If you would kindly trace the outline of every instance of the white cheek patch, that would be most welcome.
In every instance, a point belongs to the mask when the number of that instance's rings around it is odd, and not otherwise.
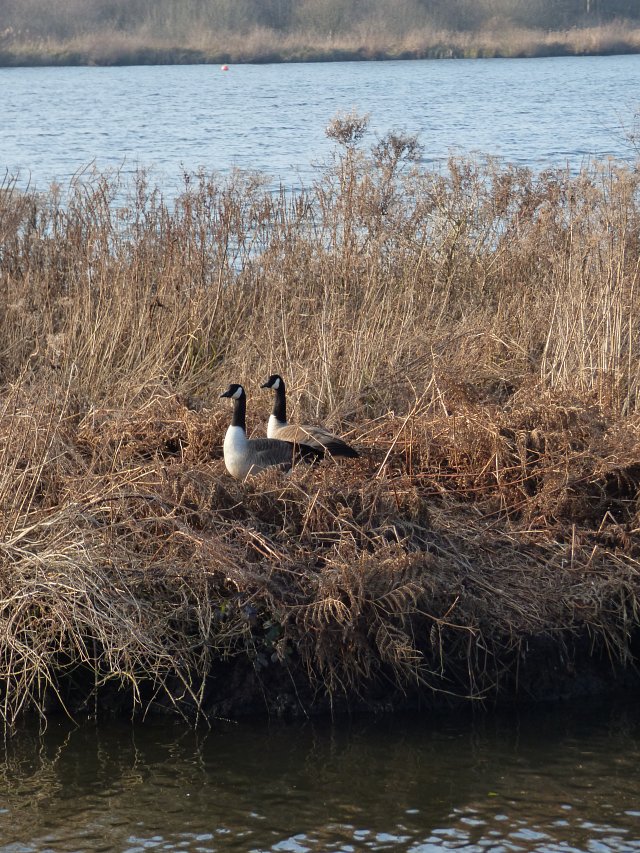
[[[281,382],[281,381],[278,377],[274,382],[272,386],[273,389],[275,390],[279,389]]]
[[[234,399],[238,399],[242,396],[243,390],[242,386],[238,386],[237,390],[233,393],[232,398]]]

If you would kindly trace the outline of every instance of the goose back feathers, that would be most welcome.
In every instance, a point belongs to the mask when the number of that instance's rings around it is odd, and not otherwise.
[[[269,418],[267,428],[267,436],[271,439],[277,439],[304,445],[335,456],[357,458],[360,454],[342,439],[319,426],[290,424],[286,420],[286,394],[285,383],[280,375],[272,374],[261,387],[272,389],[274,393],[274,404],[273,411]]]

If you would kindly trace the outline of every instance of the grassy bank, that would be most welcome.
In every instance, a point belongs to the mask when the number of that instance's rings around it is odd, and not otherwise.
[[[65,65],[108,65],[284,62],[448,58],[576,56],[633,53],[640,51],[640,28],[634,23],[617,21],[599,26],[585,26],[556,31],[496,24],[473,31],[459,31],[424,27],[394,36],[372,24],[352,32],[326,34],[309,31],[282,32],[259,26],[248,33],[200,29],[180,37],[151,35],[144,30],[132,33],[108,30],[65,38],[39,37],[18,33],[0,39],[0,66]]]
[[[331,126],[337,154],[308,191],[295,197],[269,195],[254,177],[186,176],[183,195],[169,206],[143,175],[126,187],[113,175],[80,181],[64,199],[20,194],[8,183],[0,196],[0,680],[2,717],[10,724],[26,712],[170,709],[183,714],[308,713],[344,708],[541,698],[635,682],[639,597],[640,369],[638,172],[613,165],[594,166],[576,177],[555,170],[538,176],[509,166],[453,160],[444,174],[416,169],[417,141],[391,134],[368,150],[361,138],[365,122],[345,116]],[[228,478],[220,455],[230,411],[219,395],[231,380],[249,388],[249,428],[263,435],[271,397],[258,386],[275,369],[287,376],[295,418],[317,419],[347,436],[363,458],[239,483]]]

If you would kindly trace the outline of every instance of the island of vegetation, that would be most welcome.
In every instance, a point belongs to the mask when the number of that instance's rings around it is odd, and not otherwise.
[[[640,45],[640,7],[631,0],[356,0],[180,0],[20,0],[3,0],[0,16],[0,65],[112,65],[182,63],[220,63],[474,57],[524,57],[638,52]]]
[[[488,160],[451,159],[445,171],[424,170],[417,139],[392,133],[366,144],[366,119],[346,114],[330,124],[335,153],[304,192],[273,194],[256,175],[186,175],[181,195],[169,203],[142,172],[133,181],[108,173],[78,179],[67,195],[21,192],[7,179],[0,195],[0,714],[8,727],[26,715],[172,712],[194,720],[254,713],[302,715],[352,710],[491,705],[638,688],[640,589],[640,170],[616,164],[592,164],[576,175],[560,169],[539,174]],[[231,409],[219,395],[234,381],[247,388],[249,433],[264,435],[272,394],[259,387],[274,371],[287,377],[291,420],[323,423],[358,449],[360,456],[234,481],[225,470],[221,448]]]

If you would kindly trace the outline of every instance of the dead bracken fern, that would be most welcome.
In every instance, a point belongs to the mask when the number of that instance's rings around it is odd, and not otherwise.
[[[129,440],[114,444],[98,418],[92,440],[83,419],[80,444],[93,447],[95,467],[84,458],[81,470],[70,471],[66,458],[45,445],[33,488],[44,478],[50,483],[46,499],[23,500],[25,487],[4,492],[24,502],[24,513],[6,513],[0,554],[1,683],[4,721],[11,723],[29,707],[45,715],[57,707],[94,712],[99,696],[135,713],[160,704],[190,715],[220,707],[227,688],[217,686],[216,670],[232,660],[267,691],[280,667],[331,703],[349,695],[365,702],[374,684],[401,695],[423,693],[485,698],[514,677],[513,670],[531,636],[567,637],[586,629],[611,657],[628,662],[637,610],[638,571],[631,547],[620,548],[620,519],[559,535],[558,519],[530,529],[521,493],[516,507],[509,507],[503,480],[491,477],[469,489],[473,471],[484,469],[482,452],[495,454],[495,444],[458,441],[459,463],[454,472],[434,460],[435,441],[413,447],[413,476],[406,472],[407,450],[388,429],[387,472],[375,477],[385,440],[379,430],[369,456],[363,440],[363,459],[348,469],[327,462],[317,470],[297,469],[290,477],[268,472],[244,484],[228,480],[211,449],[185,446],[177,459],[158,439],[172,425],[187,436],[194,412],[160,398],[144,407],[134,428],[130,411],[121,416],[141,443],[133,452]],[[450,415],[426,416],[414,432],[443,436],[452,425]],[[554,461],[537,460],[542,494],[546,477],[558,477]],[[428,446],[430,469],[415,464]],[[202,432],[217,431],[202,413]],[[105,441],[113,453],[107,467]],[[172,412],[165,431],[161,418]]]

